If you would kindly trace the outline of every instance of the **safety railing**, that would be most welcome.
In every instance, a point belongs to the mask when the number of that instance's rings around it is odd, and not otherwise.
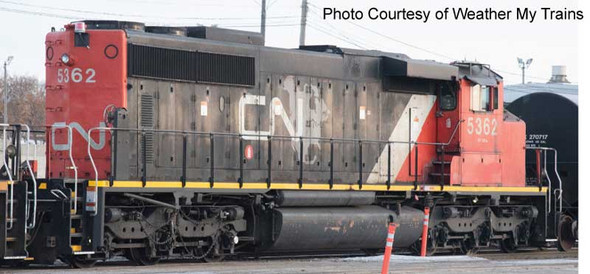
[[[530,150],[535,151],[536,158],[537,164],[537,182],[540,189],[542,188],[542,175],[547,179],[548,185],[548,193],[549,191],[548,199],[547,212],[550,213],[551,211],[552,199],[552,195],[555,196],[556,202],[556,208],[558,204],[560,209],[555,211],[561,212],[563,208],[562,189],[562,181],[560,176],[558,172],[557,162],[558,158],[558,153],[557,149],[549,147],[526,147],[526,150]],[[559,183],[559,187],[554,189],[552,194],[551,192],[553,188],[552,185],[552,181],[547,170],[547,152],[553,152],[554,160],[553,167],[553,171]],[[541,166],[541,154],[543,159],[543,163]]]
[[[187,176],[187,136],[196,136],[209,138],[210,159],[209,163],[210,175],[209,179],[210,187],[214,187],[215,179],[215,138],[237,138],[239,145],[239,175],[237,181],[241,189],[244,183],[244,143],[245,139],[267,140],[267,158],[266,179],[267,187],[271,186],[273,170],[272,166],[272,143],[277,140],[290,140],[298,143],[298,184],[301,189],[304,179],[304,166],[303,151],[304,141],[329,142],[330,151],[329,156],[329,188],[332,189],[334,185],[334,144],[349,144],[358,145],[358,179],[357,184],[360,190],[363,186],[363,145],[377,145],[387,146],[387,175],[386,184],[388,191],[391,187],[392,181],[392,151],[391,146],[395,144],[410,144],[410,149],[414,147],[415,152],[414,179],[414,189],[417,189],[419,180],[418,151],[418,146],[446,146],[451,143],[462,121],[458,121],[448,141],[443,143],[435,142],[399,141],[387,140],[357,139],[298,136],[266,135],[227,133],[221,133],[175,130],[138,129],[134,128],[121,128],[97,127],[89,129],[87,133],[89,137],[96,131],[109,131],[111,135],[115,132],[133,132],[141,136],[142,155],[141,160],[141,181],[145,187],[148,175],[147,154],[147,133],[182,135],[182,159],[180,180],[185,187]],[[99,175],[96,163],[92,153],[93,149],[89,141],[87,151],[94,174],[95,185],[98,185]],[[112,165],[111,175],[116,174],[116,165]],[[98,201],[98,192],[94,191],[94,201]],[[116,152],[111,151],[111,157],[115,157]],[[111,163],[115,163],[115,159],[111,159]]]
[[[27,224],[27,230],[35,227],[36,223],[37,201],[38,203],[37,194],[37,181],[33,172],[33,170],[30,164],[30,147],[31,141],[30,136],[31,130],[29,126],[25,124],[21,124],[21,126],[26,128],[27,132],[27,137],[26,135],[27,143],[27,159],[24,159],[33,182],[33,204],[32,221]],[[29,203],[27,200],[26,207],[26,217],[27,221],[30,219],[29,210],[30,212]],[[34,154],[33,159],[36,159],[36,151],[37,147],[35,142],[34,145]],[[26,196],[28,197],[28,193]]]
[[[32,213],[30,212],[31,204],[28,191],[25,197],[25,218],[27,222],[26,227],[28,230],[36,226],[36,216],[38,200],[37,193],[37,180],[34,175],[33,170],[30,164],[30,160],[31,134],[31,130],[29,126],[25,124],[0,124],[3,129],[3,168],[4,166],[11,185],[9,212],[9,218],[8,229],[11,229],[13,224],[14,204],[14,181],[20,179],[13,177],[19,175],[18,171],[20,163],[16,161],[21,159],[25,161],[27,170],[31,174],[31,178],[33,182]],[[21,128],[25,128],[27,133],[26,136],[26,157],[22,157],[22,153],[13,162],[13,171],[7,161],[7,157],[6,153],[7,147],[7,141],[8,137],[5,133],[10,132],[14,133],[12,142],[16,142],[20,149],[20,143],[22,139],[20,135]],[[34,154],[33,159],[36,159],[36,143],[33,143],[34,149]],[[23,151],[15,151],[17,154]],[[16,175],[12,174],[16,171]]]
[[[72,209],[71,207],[72,214],[77,214],[77,208],[78,198],[77,200],[78,192],[78,168],[74,160],[72,151],[74,146],[73,141],[73,130],[71,126],[64,123],[62,124],[54,124],[50,126],[51,130],[51,142],[47,142],[49,148],[56,147],[55,140],[55,129],[67,129],[68,131],[67,139],[68,139],[67,147],[68,155],[71,165],[72,166],[67,168],[74,171],[74,196],[72,204],[73,204]],[[52,195],[53,195],[60,199],[64,197],[63,191],[61,194],[57,194],[53,191],[51,191]],[[48,164],[48,175],[51,174],[49,163]],[[52,152],[48,149],[48,156]]]
[[[10,186],[9,209],[9,220],[7,226],[7,230],[9,230],[13,228],[14,216],[14,183],[11,170],[7,161],[6,152],[7,144],[6,146],[7,134],[6,136],[7,128],[11,126],[8,124],[0,124],[0,127],[2,127],[3,135],[3,158],[2,156],[3,162],[3,167],[5,168],[6,172],[8,175]]]

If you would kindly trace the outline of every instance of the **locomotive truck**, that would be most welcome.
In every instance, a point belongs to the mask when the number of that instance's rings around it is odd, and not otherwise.
[[[525,169],[525,123],[503,108],[503,79],[486,64],[462,61],[449,64],[413,59],[403,54],[320,45],[288,49],[266,47],[257,33],[208,27],[149,27],[141,23],[117,21],[86,21],[67,24],[61,31],[52,30],[46,37],[46,177],[38,179],[27,158],[22,156],[27,129],[24,125],[0,125],[12,141],[4,145],[3,182],[0,187],[2,221],[0,254],[4,264],[26,263],[51,264],[60,259],[80,268],[114,256],[123,256],[140,265],[149,265],[170,257],[217,262],[227,256],[335,252],[377,252],[384,247],[389,222],[398,223],[394,248],[416,250],[420,241],[425,208],[431,209],[427,237],[429,254],[443,250],[470,252],[482,247],[497,247],[508,253],[525,246],[546,246],[549,203],[561,195],[548,192],[547,180],[527,181]]]

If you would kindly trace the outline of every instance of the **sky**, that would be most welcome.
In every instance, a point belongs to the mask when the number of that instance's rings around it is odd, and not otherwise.
[[[568,80],[578,82],[578,46],[579,32],[578,21],[547,21],[538,19],[532,23],[514,20],[506,21],[439,21],[432,18],[427,22],[404,20],[370,20],[365,13],[371,6],[381,10],[428,10],[432,12],[448,7],[453,8],[494,9],[513,10],[519,7],[534,9],[548,7],[558,10],[577,10],[578,0],[554,0],[441,0],[437,1],[417,0],[308,0],[309,8],[306,32],[306,44],[330,44],[348,48],[371,49],[405,54],[416,59],[427,59],[447,63],[458,60],[476,61],[487,64],[504,77],[505,84],[516,84],[521,82],[521,74],[516,57],[534,60],[526,72],[528,82],[545,82],[551,77],[551,65],[567,65]],[[44,45],[45,35],[52,27],[61,28],[66,23],[83,19],[106,19],[144,22],[148,25],[208,25],[252,31],[260,31],[261,0],[105,0],[101,1],[25,0],[0,0],[0,62],[8,56],[15,56],[9,68],[9,74],[32,75],[44,81]],[[299,43],[301,0],[267,0],[267,21],[266,46],[285,48],[297,48]],[[363,10],[366,18],[353,21],[322,19],[323,8],[336,8],[340,10]]]

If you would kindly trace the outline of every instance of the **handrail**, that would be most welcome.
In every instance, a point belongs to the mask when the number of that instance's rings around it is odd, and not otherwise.
[[[74,199],[74,206],[73,210],[74,210],[72,214],[76,214],[77,212],[77,206],[78,184],[78,169],[73,158],[72,152],[73,144],[73,133],[72,128],[70,125],[64,124],[55,124],[51,126],[52,129],[57,128],[67,128],[68,130],[68,145],[69,158],[72,165],[72,169],[74,170],[74,194],[75,192]]]
[[[91,146],[90,142],[88,142],[87,149],[87,153],[88,153],[91,164],[94,170],[95,176],[95,187],[98,187],[98,171],[91,152]],[[103,128],[105,129],[109,129],[106,127],[96,127],[88,130],[88,134],[89,138],[91,138],[91,134],[93,130],[97,129],[102,130]],[[98,193],[97,188],[94,192],[94,201],[97,202],[98,200]],[[91,216],[95,216],[98,214],[98,210],[95,210],[91,215]]]
[[[548,191],[551,191],[552,187],[552,183],[546,170],[547,161],[547,157],[546,152],[549,151],[554,151],[554,172],[557,178],[559,184],[559,188],[555,189],[553,193],[559,201],[559,212],[561,212],[563,208],[563,198],[562,200],[563,184],[560,175],[559,176],[557,165],[558,153],[557,149],[549,147],[525,147],[525,149],[530,150],[540,150],[544,151],[544,168],[546,177],[548,180]],[[551,195],[547,195],[549,196],[548,201],[548,213],[551,212]],[[559,193],[559,196],[556,194]]]
[[[10,189],[9,217],[10,215],[9,220],[10,219],[7,227],[7,231],[13,228],[13,224],[14,220],[13,221],[14,211],[14,182],[12,177],[12,173],[6,160],[6,129],[11,125],[7,124],[0,124],[0,127],[2,127],[3,135],[3,165],[6,169],[7,174],[8,174],[10,185]]]
[[[28,230],[29,229],[34,228],[36,224],[37,200],[37,182],[29,161],[30,160],[26,160],[27,166],[33,181],[33,195],[34,199],[33,204],[33,216],[32,223],[27,225]],[[21,126],[24,126],[27,130],[27,158],[30,157],[30,128],[29,126],[25,124],[21,124]],[[36,159],[36,153],[37,147],[35,142],[34,147],[34,153],[35,155],[33,159]],[[29,211],[27,206],[27,208],[27,215]],[[29,204],[28,202],[27,205]]]
[[[257,137],[261,138],[266,137],[270,137],[273,139],[293,139],[296,143],[299,139],[306,140],[334,141],[355,143],[361,141],[365,143],[394,144],[407,144],[430,145],[449,145],[456,134],[459,125],[465,120],[460,120],[455,127],[453,132],[448,141],[443,143],[439,142],[427,142],[405,141],[397,141],[383,140],[367,139],[345,138],[318,137],[302,136],[273,135],[251,134],[230,133],[224,132],[202,132],[198,131],[176,130],[149,129],[145,128],[144,129],[136,128],[123,128],[101,127],[96,127],[88,129],[88,134],[95,130],[121,131],[136,132],[168,133],[196,135],[210,136],[212,134],[216,136],[243,137]]]
[[[448,141],[443,143],[439,142],[435,142],[431,143],[427,142],[405,141],[380,140],[364,139],[340,138],[300,136],[270,135],[250,134],[215,132],[205,132],[182,130],[167,130],[157,129],[135,128],[124,128],[98,127],[90,128],[87,133],[90,137],[92,132],[98,130],[108,130],[109,132],[122,131],[142,133],[150,132],[155,133],[169,133],[178,134],[186,138],[186,135],[199,135],[205,137],[207,136],[212,139],[216,136],[237,137],[241,141],[246,137],[268,138],[269,141],[273,139],[286,140],[291,140],[296,142],[300,142],[300,147],[304,140],[308,140],[329,141],[332,150],[334,142],[349,142],[362,144],[363,143],[368,143],[387,144],[389,152],[391,144],[402,144],[427,145],[440,145],[444,146],[449,145],[456,134],[460,124],[465,120],[459,120],[454,129]],[[89,142],[87,146],[87,151],[94,173],[95,185],[98,185],[98,170],[92,154],[92,149]],[[213,173],[214,164],[212,158],[211,165],[211,176],[209,180],[212,186],[214,182]],[[303,159],[300,158],[301,164],[299,172],[300,177],[298,181],[302,184]],[[243,174],[240,172],[239,184],[243,185]],[[270,185],[270,162],[268,173],[267,184]],[[333,171],[333,160],[330,164],[331,176]],[[95,202],[98,198],[98,192],[94,191]],[[187,181],[184,177],[184,167],[181,181]],[[361,174],[359,177],[359,187],[362,183]],[[330,180],[330,186],[333,186],[333,177]],[[362,174],[362,167],[359,172]],[[388,186],[392,183],[388,181]],[[146,178],[142,178],[144,181]]]
[[[414,142],[415,144],[424,145],[438,145],[445,146],[449,145],[456,134],[457,130],[458,130],[459,126],[465,120],[459,120],[454,129],[452,133],[452,134],[447,142],[443,143],[435,142],[437,143],[427,142]]]

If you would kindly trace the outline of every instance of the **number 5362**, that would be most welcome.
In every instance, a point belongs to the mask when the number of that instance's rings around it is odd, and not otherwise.
[[[475,133],[477,135],[489,135],[493,136],[497,135],[497,121],[495,118],[491,119],[487,118],[483,119],[480,117],[475,118],[473,117],[468,117],[467,122],[467,133],[471,135],[471,134]]]
[[[84,71],[80,68],[62,68],[64,69],[59,68],[57,75],[57,81],[60,83],[67,83],[71,82],[78,83],[82,82],[89,83],[94,83],[96,82],[95,78],[96,72],[93,68],[89,68]]]

